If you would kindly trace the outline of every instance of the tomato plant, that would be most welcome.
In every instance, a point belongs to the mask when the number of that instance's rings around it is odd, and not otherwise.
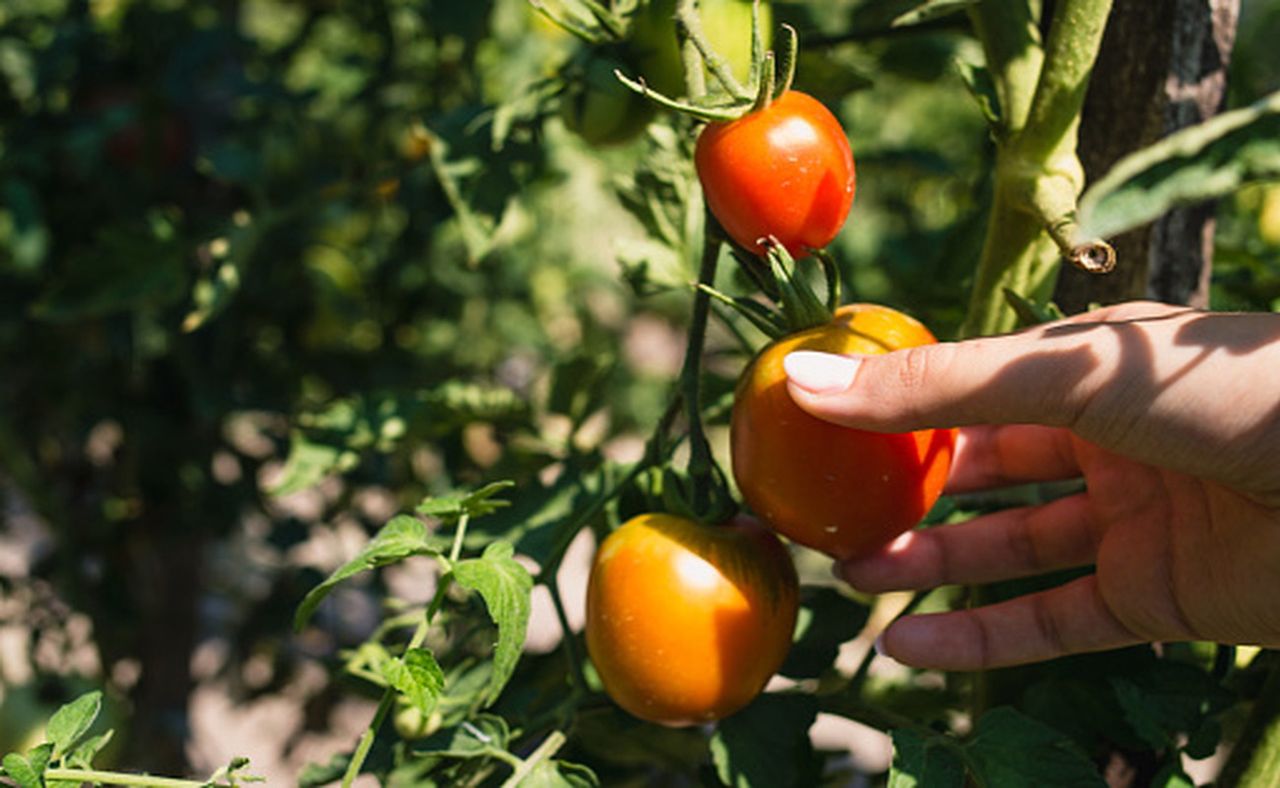
[[[874,433],[830,424],[803,412],[788,395],[783,359],[796,349],[837,353],[877,354],[936,341],[927,328],[909,316],[881,305],[855,304],[840,308],[831,322],[784,337],[766,347],[751,363],[737,386],[731,426],[732,469],[745,500],[758,515],[788,538],[841,559],[867,554],[917,524],[936,501],[948,476],[954,441],[954,430],[928,430],[899,434]]]
[[[629,520],[602,543],[593,564],[587,592],[586,642],[591,659],[609,695],[627,711],[646,720],[675,725],[715,720],[732,713],[752,700],[782,663],[790,644],[797,613],[797,577],[789,555],[776,537],[755,520],[740,516],[721,526],[710,527],[670,514],[644,514]]]
[[[685,88],[684,73],[675,25],[675,0],[651,0],[637,15],[633,22],[631,37],[640,59],[640,71],[647,83],[660,92],[673,95],[683,93]],[[718,54],[728,62],[735,77],[744,82],[749,81],[751,61],[752,2],[748,0],[702,0],[699,4],[699,14],[707,40]],[[765,45],[769,44],[772,21],[771,4],[763,1],[760,5],[760,23]]]
[[[838,120],[820,102],[799,91],[788,91],[764,108],[729,122],[708,123],[696,142],[695,163],[708,206],[730,237],[747,249],[763,252],[760,240],[772,235],[793,255],[803,254],[806,248],[822,248],[832,241],[843,226],[853,201],[856,188],[855,165],[850,145]]]

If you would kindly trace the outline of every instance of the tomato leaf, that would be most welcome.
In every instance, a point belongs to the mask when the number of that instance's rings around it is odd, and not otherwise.
[[[66,756],[66,764],[74,768],[88,769],[92,768],[92,761],[97,755],[111,740],[114,734],[114,730],[108,730],[101,734],[86,739],[70,753]]]
[[[965,768],[955,746],[948,743],[943,735],[927,737],[916,731],[908,729],[898,729],[891,732],[894,749],[894,756],[886,788],[960,788],[964,785]]]
[[[280,477],[270,490],[272,495],[285,495],[312,486],[329,474],[345,472],[357,466],[363,452],[391,452],[411,435],[438,435],[476,420],[505,424],[515,423],[527,415],[529,405],[510,389],[450,380],[432,389],[414,392],[392,391],[371,392],[332,401],[319,410],[298,415],[291,437],[291,448]]]
[[[923,0],[911,9],[896,16],[891,23],[891,27],[905,27],[919,24],[963,11],[976,2],[976,0]]]
[[[20,788],[42,788],[42,777],[43,769],[37,770],[25,756],[17,753],[9,753],[4,756],[2,763],[5,774],[17,783]]]
[[[813,696],[797,694],[766,694],[760,696],[744,709],[720,722],[711,740],[711,752],[718,776],[723,783],[734,788],[749,788],[753,786],[781,786],[801,784],[811,760],[811,747],[808,731],[817,715],[817,701]]]
[[[444,688],[445,678],[442,670],[434,656],[428,649],[415,648],[408,651],[401,657],[385,661],[380,667],[381,674],[391,686],[404,695],[412,705],[421,711],[424,716],[429,715],[435,708]]]
[[[983,784],[1005,788],[1032,788],[1045,785],[1102,786],[1107,785],[1087,755],[1064,734],[1010,707],[999,707],[989,711],[978,721],[974,735],[965,747],[969,762],[977,777]]]
[[[962,60],[957,60],[955,64],[957,72],[991,129],[998,129],[1002,127],[1002,111],[994,79],[987,68]]]
[[[75,746],[93,724],[101,710],[102,704],[102,692],[92,691],[84,694],[58,709],[49,720],[46,726],[47,740],[53,744],[53,758],[60,758]]]
[[[868,606],[846,596],[833,587],[823,586],[803,586],[801,590],[800,605],[792,647],[778,673],[793,678],[817,678],[833,665],[841,644],[855,637],[865,625],[869,612]]]
[[[309,592],[299,606],[295,618],[295,627],[300,631],[314,613],[316,608],[336,585],[349,578],[364,571],[394,563],[413,555],[441,555],[440,539],[429,533],[425,524],[412,516],[400,515],[388,522],[357,556],[335,571],[324,581]]]
[[[511,506],[485,519],[468,530],[468,547],[476,548],[499,539],[512,542],[520,554],[528,556],[541,565],[559,548],[580,531],[584,523],[600,510],[606,490],[606,480],[616,469],[593,455],[568,460],[555,480],[548,485],[532,483],[523,487]]]
[[[594,772],[586,766],[559,761],[540,761],[519,784],[521,788],[594,788],[600,784]]]
[[[1250,106],[1222,114],[1204,122],[1182,130],[1119,161],[1106,176],[1086,190],[1079,203],[1080,234],[1083,239],[1110,237],[1153,220],[1173,208],[1224,196],[1251,182],[1280,178],[1280,91]]]
[[[491,499],[496,493],[514,486],[514,482],[506,480],[491,483],[478,490],[467,493],[432,497],[426,499],[416,507],[416,511],[421,515],[439,518],[446,521],[454,521],[465,515],[472,517],[482,517],[509,505],[508,501],[500,499]]]
[[[1181,734],[1194,732],[1201,728],[1207,715],[1230,705],[1232,695],[1221,687],[1210,675],[1190,665],[1160,660],[1144,673],[1110,676],[1110,684],[1123,711],[1124,719],[1142,739],[1154,749],[1160,750],[1175,744]],[[1202,748],[1206,745],[1202,742],[1197,742]]]
[[[493,660],[494,669],[482,702],[487,706],[495,701],[513,672],[518,661],[525,636],[531,608],[532,578],[527,570],[513,558],[513,546],[507,542],[495,542],[487,547],[481,558],[461,561],[454,566],[453,575],[456,582],[463,587],[478,592],[485,602],[490,616],[497,626],[498,634]]]

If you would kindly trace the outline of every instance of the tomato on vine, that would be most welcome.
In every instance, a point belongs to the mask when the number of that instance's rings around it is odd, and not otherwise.
[[[788,395],[783,360],[793,350],[812,350],[845,354],[876,354],[937,341],[927,328],[911,317],[881,305],[854,304],[839,308],[830,322],[783,337],[766,347],[747,368],[737,387],[731,423],[732,469],[742,495],[753,511],[786,537],[839,559],[867,555],[919,523],[938,498],[948,476],[955,440],[955,430],[934,429],[898,434],[874,433],[827,423],[802,411]]]
[[[709,123],[697,139],[694,162],[708,206],[729,236],[743,247],[763,255],[762,239],[773,236],[794,256],[800,256],[809,248],[824,248],[840,232],[850,210],[856,189],[855,165],[850,145],[838,120],[824,105],[806,94],[790,89],[764,107],[731,121]]]
[[[642,719],[670,725],[682,725],[721,719],[749,703],[783,663],[791,642],[798,609],[798,580],[791,558],[777,537],[756,520],[741,515],[719,526],[705,526],[677,515],[654,513],[634,517],[604,540],[595,557],[588,584],[585,634],[588,652],[608,694],[625,710]]]
[[[636,137],[647,125],[655,114],[655,106],[621,84],[613,75],[616,70],[629,68],[622,57],[602,51],[593,51],[567,69],[567,88],[561,98],[561,116],[566,126],[589,144],[604,146],[623,143]]]

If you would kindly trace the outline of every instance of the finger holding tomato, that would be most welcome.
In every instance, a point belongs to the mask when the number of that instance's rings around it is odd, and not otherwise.
[[[670,514],[643,514],[628,521],[603,541],[595,557],[588,584],[586,615],[586,641],[589,654],[608,694],[625,710],[640,718],[668,725],[684,725],[721,719],[749,703],[782,664],[790,645],[798,608],[798,581],[792,560],[780,541],[757,520],[739,516],[722,525],[708,526]]]
[[[869,554],[918,524],[937,500],[948,477],[956,431],[929,429],[903,433],[877,433],[836,425],[806,413],[790,398],[783,361],[792,351],[809,350],[840,354],[878,354],[937,341],[927,328],[909,316],[881,305],[857,304],[841,307],[828,323],[784,337],[766,347],[746,370],[737,388],[731,423],[732,470],[744,500],[758,516],[787,538],[842,560]]]

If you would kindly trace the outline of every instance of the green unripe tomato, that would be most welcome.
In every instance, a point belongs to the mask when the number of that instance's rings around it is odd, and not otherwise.
[[[561,98],[561,116],[566,126],[590,144],[600,146],[619,144],[632,139],[644,129],[656,113],[654,105],[619,82],[614,73],[618,69],[627,74],[634,74],[634,69],[615,53],[605,50],[589,50],[566,66],[564,74],[566,89]]]
[[[438,710],[434,710],[428,715],[424,716],[420,709],[414,706],[403,706],[396,713],[394,717],[394,725],[397,733],[403,740],[416,740],[428,737],[436,732],[441,726],[443,722],[443,714]]]
[[[676,96],[686,93],[683,66],[674,21],[676,0],[649,0],[637,13],[633,20],[630,37],[639,61],[641,75],[650,86],[667,95]],[[750,81],[752,34],[752,0],[700,0],[699,13],[704,33],[713,50],[728,62],[735,77],[744,85]],[[771,45],[773,16],[770,2],[761,2],[760,17],[761,29],[766,49]],[[708,69],[706,75],[709,86],[715,80]]]

